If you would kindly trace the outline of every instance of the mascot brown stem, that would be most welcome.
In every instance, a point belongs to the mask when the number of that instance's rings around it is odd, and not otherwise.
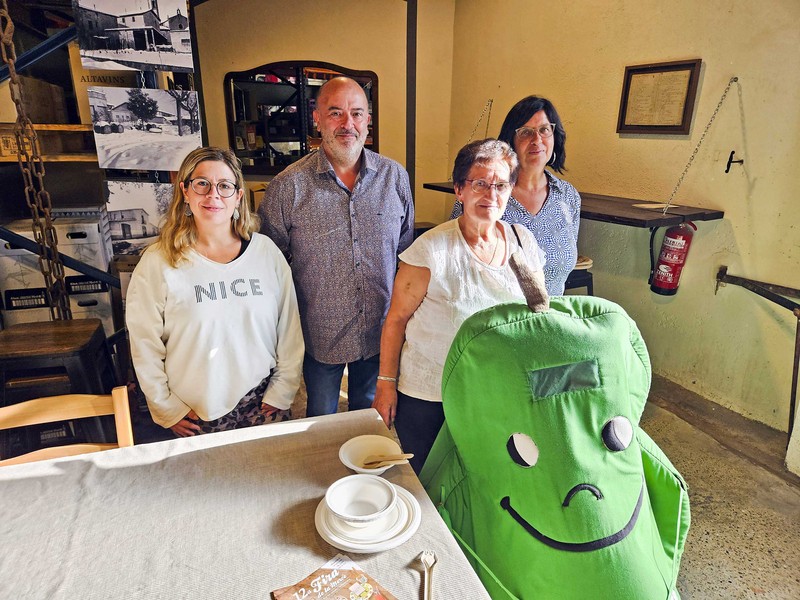
[[[537,278],[527,262],[521,250],[517,250],[511,257],[509,261],[510,266],[516,277],[526,299],[526,303],[533,312],[546,312],[549,308],[549,297],[543,282],[543,278]]]

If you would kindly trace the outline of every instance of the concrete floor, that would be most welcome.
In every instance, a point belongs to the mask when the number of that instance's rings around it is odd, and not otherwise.
[[[678,583],[683,599],[800,599],[800,479],[781,467],[787,439],[786,435],[732,413],[661,378],[655,378],[649,402],[640,425],[655,440],[686,479],[689,489],[692,522],[683,557]]]

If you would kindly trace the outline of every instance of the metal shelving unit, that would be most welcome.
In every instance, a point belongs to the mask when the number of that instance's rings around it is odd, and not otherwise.
[[[377,120],[376,116],[377,76],[370,72],[358,72],[339,68],[334,65],[314,66],[310,63],[292,61],[267,65],[243,72],[227,73],[224,82],[230,146],[242,161],[245,175],[273,175],[320,146],[321,138],[313,129],[312,114],[319,89],[329,78],[344,74],[352,77],[364,85],[373,117],[372,130],[366,146],[377,150]]]
[[[45,162],[94,162],[98,161],[91,125],[75,124],[34,124],[33,127],[37,134],[39,150]],[[0,162],[18,162],[16,143],[13,123],[0,123]]]

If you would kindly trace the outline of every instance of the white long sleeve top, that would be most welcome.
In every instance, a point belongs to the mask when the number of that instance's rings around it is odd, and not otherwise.
[[[192,250],[187,261],[172,268],[157,248],[147,249],[133,274],[126,298],[127,324],[135,370],[155,423],[167,428],[177,423],[192,409],[205,421],[214,420],[230,412],[244,395],[275,369],[262,401],[280,409],[289,409],[299,386],[304,352],[304,345],[291,271],[282,254],[268,237],[255,233],[243,254],[228,264],[215,263]]]

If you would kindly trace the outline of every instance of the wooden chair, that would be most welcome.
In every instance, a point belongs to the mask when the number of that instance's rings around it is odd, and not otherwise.
[[[40,398],[30,400],[0,408],[0,430],[81,418],[114,414],[118,443],[114,444],[94,443],[75,444],[45,448],[15,457],[0,461],[0,466],[18,464],[66,456],[70,456],[134,445],[128,398],[127,386],[114,387],[110,395],[73,394]]]

